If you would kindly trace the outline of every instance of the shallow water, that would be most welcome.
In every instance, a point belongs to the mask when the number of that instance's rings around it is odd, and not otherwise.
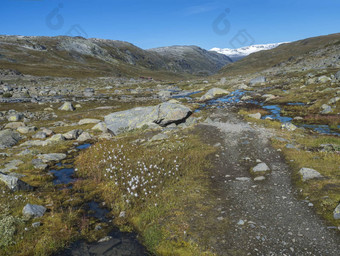
[[[192,92],[184,92],[183,94],[183,92],[172,96],[172,98],[176,99],[183,98],[189,98],[190,96],[203,92],[201,91],[196,91]]]
[[[208,101],[205,103],[200,105],[194,112],[198,112],[203,109],[212,106],[219,107],[217,108],[227,107],[228,105],[242,103],[249,104],[253,104],[259,106],[264,109],[271,113],[262,117],[262,119],[266,119],[268,117],[274,120],[278,120],[282,123],[292,122],[294,118],[283,116],[281,114],[281,107],[278,105],[264,105],[264,103],[260,103],[252,99],[247,100],[243,101],[240,99],[248,92],[241,90],[236,90],[230,94],[219,98]],[[313,124],[315,125],[303,124],[298,124],[297,126],[312,130],[321,134],[330,135],[340,136],[340,133],[331,129],[328,125],[321,125]],[[307,104],[300,102],[291,102],[286,105],[295,106],[304,106]],[[340,126],[337,127],[340,128]]]
[[[53,184],[55,185],[64,184],[66,185],[74,182],[76,180],[73,178],[74,172],[74,168],[63,168],[65,169],[55,170],[51,170],[50,172],[54,175],[55,179],[53,180]]]
[[[76,147],[76,149],[83,150],[88,148],[93,144],[88,143],[87,144],[83,144]]]

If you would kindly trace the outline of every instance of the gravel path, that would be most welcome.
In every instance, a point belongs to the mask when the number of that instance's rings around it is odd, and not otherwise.
[[[198,127],[203,137],[208,143],[221,149],[217,156],[213,156],[215,167],[210,170],[213,190],[217,199],[217,207],[211,212],[196,213],[195,216],[202,216],[208,220],[214,217],[214,221],[209,221],[200,228],[202,232],[200,236],[208,248],[212,249],[219,255],[340,255],[340,237],[337,231],[329,229],[326,225],[314,212],[312,207],[306,202],[298,199],[298,195],[291,182],[291,173],[281,154],[271,147],[269,139],[273,135],[269,130],[250,125],[242,120],[235,114],[225,109],[220,109],[210,116],[212,121]],[[260,160],[267,164],[271,170],[262,181],[255,181],[249,170],[257,164]],[[216,231],[221,229],[225,232]]]

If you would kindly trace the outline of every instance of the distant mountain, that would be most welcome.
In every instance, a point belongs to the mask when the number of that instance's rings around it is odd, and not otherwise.
[[[5,69],[14,69],[19,71],[24,74],[29,74],[41,76],[87,77],[90,76],[116,76],[137,77],[142,76],[146,77],[165,78],[184,78],[193,75],[209,75],[215,73],[226,64],[232,62],[229,58],[221,54],[206,51],[198,47],[179,47],[175,48],[169,47],[175,51],[164,51],[160,49],[144,50],[130,43],[121,41],[98,39],[93,38],[87,39],[80,37],[70,37],[66,36],[48,37],[14,36],[0,36],[0,68]],[[182,51],[174,50],[179,48],[186,49]]]
[[[270,50],[256,52],[236,62],[224,67],[219,71],[217,76],[223,77],[228,76],[243,75],[247,75],[256,73],[271,69],[278,69],[282,71],[287,67],[290,71],[294,70],[299,71],[305,71],[311,69],[319,69],[334,68],[336,69],[340,67],[340,33],[323,36],[313,37],[289,43],[282,44],[275,48]]]
[[[248,46],[236,49],[224,48],[212,48],[210,51],[216,52],[222,54],[223,54],[229,57],[234,61],[237,61],[253,53],[265,50],[269,50],[275,48],[284,43],[275,43],[271,44],[263,44]]]
[[[199,47],[195,46],[171,46],[169,47],[164,47],[149,49],[148,51],[161,55],[166,61],[171,71],[181,70],[187,73],[195,74],[200,75],[209,75],[213,74],[217,72],[224,66],[233,62],[229,57],[222,54],[214,52],[208,51]]]

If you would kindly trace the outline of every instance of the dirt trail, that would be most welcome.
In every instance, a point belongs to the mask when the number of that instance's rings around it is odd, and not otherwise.
[[[200,220],[201,227],[193,229],[193,233],[198,232],[201,241],[213,250],[219,255],[340,255],[340,238],[337,232],[327,228],[326,224],[313,212],[313,208],[309,206],[307,202],[298,199],[298,195],[291,182],[291,173],[281,154],[271,147],[269,139],[273,134],[267,129],[251,126],[229,110],[223,109],[217,109],[210,117],[213,121],[198,127],[205,141],[220,148],[220,152],[214,158],[215,167],[210,170],[212,185],[217,201],[214,211],[206,212],[198,212],[193,215],[206,219],[206,222]],[[267,164],[271,170],[264,181],[255,181],[248,170],[257,164],[255,160],[260,160]]]

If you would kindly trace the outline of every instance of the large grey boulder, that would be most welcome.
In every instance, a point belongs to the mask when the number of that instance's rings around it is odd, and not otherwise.
[[[80,129],[77,129],[70,131],[64,134],[63,133],[63,137],[67,140],[76,140],[83,132],[84,131]]]
[[[226,90],[218,88],[213,88],[211,89],[204,95],[200,98],[200,101],[204,101],[209,100],[221,95],[228,95],[230,92]]]
[[[32,217],[36,218],[38,217],[42,217],[46,211],[46,208],[42,206],[38,205],[26,204],[26,206],[24,207],[22,212],[24,216],[28,217]]]
[[[183,121],[190,116],[191,112],[189,108],[179,104],[166,102],[156,106],[144,107],[140,107],[124,111],[112,113],[112,114],[105,116],[105,122],[109,130],[116,135],[120,134],[120,133],[138,128],[142,128],[144,126],[155,126],[156,123],[160,126],[166,126],[173,123],[179,123]]]
[[[10,190],[15,191],[32,191],[34,188],[28,184],[22,181],[18,178],[10,174],[5,174],[0,172],[0,181],[4,182]]]
[[[258,76],[260,77],[257,77],[251,80],[249,83],[251,86],[261,83],[265,83],[266,81],[266,77],[262,76]]]
[[[302,177],[303,182],[304,181],[307,181],[313,179],[322,178],[323,176],[317,171],[313,169],[309,168],[301,168],[299,172],[299,173]]]
[[[19,142],[21,138],[19,133],[9,130],[2,130],[4,131],[0,131],[0,149],[3,149],[11,147],[15,145]]]
[[[188,118],[191,114],[191,110],[187,107],[180,104],[166,102],[159,105],[158,106],[158,116],[156,120],[154,120],[155,123],[160,125],[161,126],[166,126],[170,124],[180,122],[184,119]]]
[[[42,160],[45,163],[56,161],[60,161],[66,158],[66,154],[60,153],[51,153],[49,154],[42,154],[38,155],[38,158]]]

